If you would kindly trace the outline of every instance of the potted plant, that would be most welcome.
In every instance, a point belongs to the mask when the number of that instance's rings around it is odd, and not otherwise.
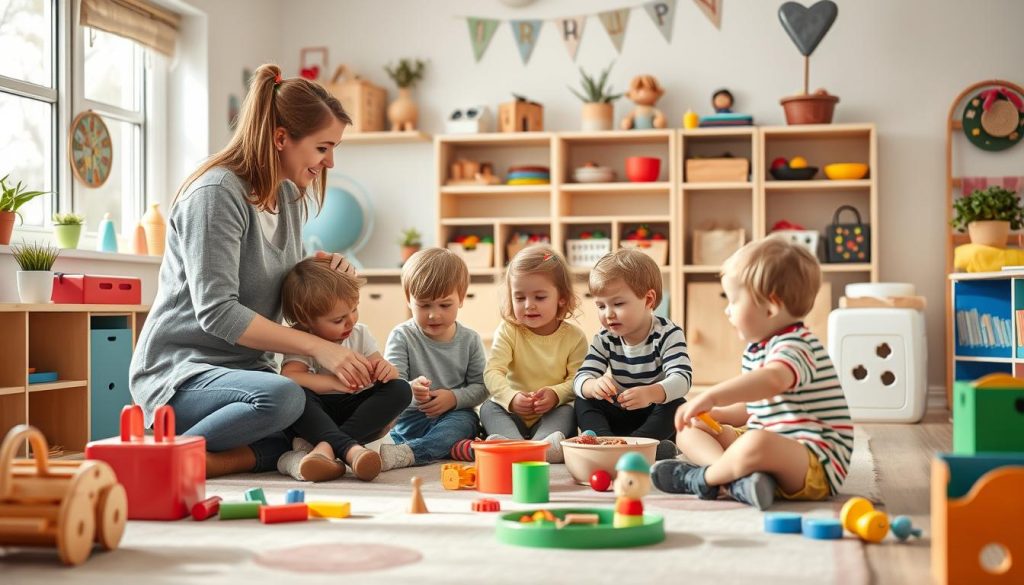
[[[601,73],[597,81],[586,73],[581,66],[580,71],[582,93],[569,86],[571,92],[584,102],[582,112],[582,130],[587,131],[611,130],[613,123],[613,102],[622,97],[623,93],[614,94],[611,85],[606,84],[611,65]]]
[[[954,200],[954,216],[951,221],[951,225],[961,232],[967,229],[972,243],[1002,248],[1006,246],[1009,231],[1020,229],[1024,223],[1024,207],[1016,193],[998,186],[991,186],[984,190],[975,190],[968,196]]]
[[[65,249],[73,249],[77,248],[81,234],[82,226],[85,219],[84,215],[72,213],[55,213],[52,217],[54,228],[55,237],[59,246]]]
[[[16,185],[11,186],[7,184],[10,174],[0,178],[0,244],[5,245],[10,243],[16,216],[20,218],[19,208],[33,199],[46,193],[42,191],[26,191],[24,186],[20,180]]]
[[[53,285],[53,274],[52,267],[61,250],[48,244],[31,243],[26,245],[23,241],[22,245],[12,245],[11,250],[12,254],[21,269],[17,273],[17,284],[21,302],[30,304],[47,303],[51,301]]]
[[[399,97],[389,105],[387,112],[392,131],[415,131],[418,120],[418,108],[411,96],[411,91],[417,82],[423,78],[425,63],[420,60],[401,59],[397,66],[385,66],[385,70],[391,79],[395,82],[399,89]]]
[[[835,21],[838,13],[838,6],[831,0],[820,0],[808,8],[793,1],[783,3],[778,10],[778,17],[783,27],[804,58],[803,77],[803,90],[801,94],[782,98],[780,102],[784,109],[787,124],[824,124],[831,123],[835,106],[839,101],[838,97],[830,94],[824,89],[818,89],[813,94],[809,92],[809,58]]]
[[[401,236],[399,240],[399,244],[401,248],[401,264],[403,264],[414,254],[421,249],[422,243],[422,234],[415,228],[407,228],[400,232]]]

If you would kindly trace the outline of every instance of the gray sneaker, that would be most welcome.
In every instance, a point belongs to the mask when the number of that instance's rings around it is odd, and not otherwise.
[[[658,461],[677,458],[679,451],[674,442],[670,440],[661,440],[656,449],[656,461]]]
[[[761,472],[757,472],[733,481],[726,486],[727,492],[733,499],[752,506],[762,511],[773,505],[777,483],[771,475]]]
[[[704,500],[712,500],[717,499],[719,488],[715,486],[709,486],[704,479],[704,474],[706,467],[697,466],[677,459],[667,459],[655,463],[651,469],[652,484],[660,490],[667,493],[693,494]]]

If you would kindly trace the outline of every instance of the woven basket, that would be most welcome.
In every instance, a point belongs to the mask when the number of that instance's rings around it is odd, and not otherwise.
[[[668,259],[668,240],[625,240],[620,243],[620,247],[625,248],[636,248],[648,256],[660,266],[666,266]]]
[[[611,251],[611,240],[607,238],[595,238],[591,239],[571,239],[566,241],[567,261],[571,266],[582,267],[592,267],[596,264],[598,260]]]

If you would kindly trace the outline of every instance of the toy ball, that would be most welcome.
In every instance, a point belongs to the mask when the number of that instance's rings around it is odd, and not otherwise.
[[[592,474],[589,481],[590,485],[595,491],[604,492],[610,488],[612,482],[610,474],[606,471],[602,470],[598,470]]]
[[[899,541],[903,542],[912,536],[920,538],[922,534],[922,530],[914,527],[910,518],[902,515],[892,519],[890,526],[890,531]]]
[[[586,430],[581,433],[582,435],[591,436],[597,437],[596,432],[595,432],[591,430]]]
[[[771,165],[770,165],[772,169],[776,169],[788,166],[788,162],[786,158],[782,157],[778,157],[772,160]]]

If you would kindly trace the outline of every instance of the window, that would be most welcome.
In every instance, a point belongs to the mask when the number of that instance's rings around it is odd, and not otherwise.
[[[86,232],[94,232],[107,212],[121,232],[128,233],[144,212],[146,196],[147,117],[164,115],[153,108],[163,100],[146,99],[148,90],[165,74],[164,57],[125,37],[77,24],[80,0],[0,0],[0,55],[17,55],[0,60],[0,173],[22,181],[30,188],[51,192],[51,196],[36,199],[21,209],[25,227],[48,228],[51,212],[74,212],[86,215]],[[110,175],[100,188],[90,188],[74,180],[67,157],[67,131],[75,115],[89,109],[101,116],[112,136],[113,156]]]

